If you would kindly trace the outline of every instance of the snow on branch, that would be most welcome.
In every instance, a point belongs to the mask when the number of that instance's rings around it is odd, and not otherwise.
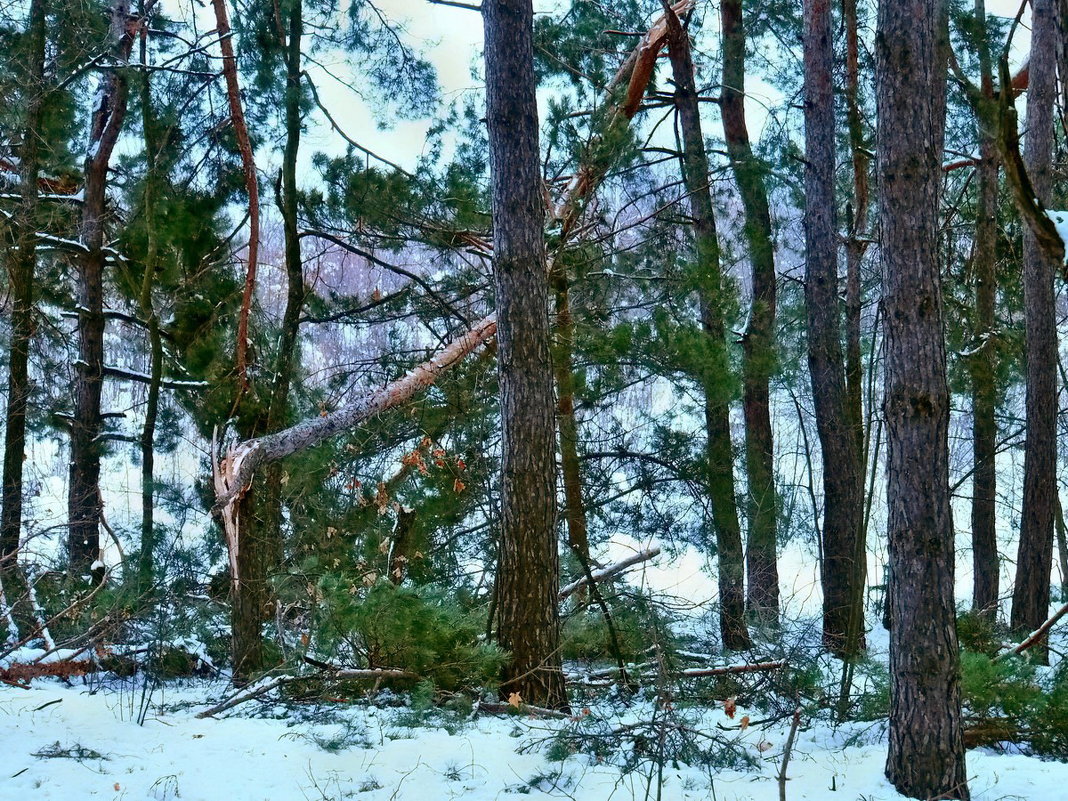
[[[615,577],[637,564],[650,560],[660,554],[661,550],[659,546],[654,546],[637,553],[615,564],[592,573],[593,580],[598,583]],[[588,578],[584,576],[560,589],[558,596],[560,601],[564,600],[582,587],[589,583]]]

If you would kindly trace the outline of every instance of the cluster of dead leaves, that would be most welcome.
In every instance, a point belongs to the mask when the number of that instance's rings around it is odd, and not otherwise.
[[[28,688],[30,680],[41,677],[52,677],[66,679],[77,676],[82,676],[96,671],[96,667],[90,660],[63,660],[59,661],[36,663],[15,663],[6,668],[0,669],[0,682]]]

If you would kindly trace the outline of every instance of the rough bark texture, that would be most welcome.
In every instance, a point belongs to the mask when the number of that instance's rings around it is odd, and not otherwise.
[[[531,0],[486,0],[483,4],[487,109],[493,206],[494,264],[498,319],[498,360],[502,433],[501,523],[497,613],[499,642],[511,655],[501,686],[504,694],[516,692],[528,703],[555,709],[568,707],[559,652],[558,582],[559,560],[555,536],[556,485],[554,399],[548,310],[549,290],[543,235],[544,212],[538,138],[538,123],[533,62],[533,13]]]
[[[995,524],[996,480],[995,460],[997,431],[995,374],[997,353],[995,335],[997,212],[999,164],[996,141],[980,127],[980,162],[977,167],[977,197],[976,226],[972,257],[972,269],[975,288],[975,307],[973,333],[975,343],[969,365],[972,388],[973,480],[971,523],[973,562],[973,609],[992,621],[996,620],[999,591],[999,563]],[[989,46],[984,33],[980,48],[981,90],[986,97],[993,101],[993,72]],[[985,0],[975,0],[975,14],[980,31],[986,32]]]
[[[764,624],[777,624],[779,609],[779,584],[776,553],[777,531],[777,499],[775,483],[773,436],[770,414],[769,384],[775,365],[776,278],[771,220],[762,162],[752,153],[744,107],[745,51],[746,44],[742,0],[723,0],[720,7],[723,45],[723,76],[720,105],[727,148],[733,173],[741,195],[745,218],[744,230],[751,269],[752,295],[747,328],[743,333],[743,401],[747,489],[748,535],[746,554],[748,581],[748,609],[754,619]]]
[[[556,310],[555,343],[553,358],[557,390],[557,420],[560,441],[561,471],[564,486],[565,516],[569,546],[585,564],[590,558],[587,519],[582,487],[581,464],[578,449],[579,436],[575,408],[575,383],[573,361],[574,326],[571,314],[569,283],[565,265],[557,258],[551,275]]]
[[[843,0],[842,9],[846,40],[845,81],[845,95],[853,177],[853,202],[847,205],[848,238],[846,244],[846,301],[845,308],[846,330],[846,393],[849,412],[856,424],[856,434],[862,456],[865,465],[862,392],[863,373],[861,343],[861,309],[862,305],[861,266],[868,245],[867,230],[870,198],[869,185],[870,151],[864,135],[863,120],[859,97],[859,48],[857,0]],[[863,554],[863,543],[859,550]]]
[[[83,211],[80,234],[84,252],[78,260],[77,281],[79,355],[74,386],[75,409],[71,427],[71,451],[68,496],[68,549],[71,573],[77,575],[85,572],[100,553],[99,532],[101,509],[99,486],[102,423],[101,408],[104,350],[104,316],[103,312],[105,207],[109,163],[126,113],[128,94],[127,78],[122,70],[110,69],[101,75],[97,103],[92,112],[88,154],[86,158]],[[123,63],[129,60],[134,38],[129,23],[130,4],[128,0],[116,0],[112,6],[109,40],[114,62]]]
[[[674,13],[668,15],[668,45],[675,85],[675,103],[683,139],[682,165],[684,182],[689,196],[699,271],[699,297],[702,327],[706,337],[710,366],[707,375],[703,376],[707,441],[708,490],[715,532],[719,568],[720,628],[724,649],[744,650],[751,645],[745,617],[744,570],[742,541],[736,501],[733,471],[733,450],[730,433],[729,412],[730,393],[725,389],[730,374],[722,302],[722,279],[718,236],[709,183],[709,165],[701,127],[689,38]]]
[[[807,311],[808,357],[817,427],[821,447],[824,506],[822,580],[823,594],[823,642],[835,655],[854,656],[860,648],[864,572],[863,551],[857,548],[863,522],[863,465],[857,428],[860,421],[853,418],[848,400],[840,332],[841,322],[837,285],[837,238],[834,191],[834,101],[832,85],[833,56],[830,0],[807,0],[804,7],[804,83],[806,140],[805,204],[806,266],[805,294]]]
[[[33,283],[36,266],[36,229],[40,167],[40,119],[45,90],[44,81],[46,0],[33,0],[30,5],[27,27],[27,47],[24,80],[27,95],[21,146],[19,150],[20,164],[21,198],[18,211],[16,241],[8,256],[11,303],[11,331],[8,355],[7,411],[6,415],[2,497],[0,516],[0,574],[9,602],[14,603],[20,594],[17,561],[21,532],[27,407],[30,391],[28,368],[29,348],[33,332]]]
[[[1053,279],[1058,263],[1029,230],[1025,229],[1023,271],[1027,391],[1023,502],[1016,577],[1011,614],[1011,627],[1020,634],[1035,628],[1045,620],[1049,609],[1056,485],[1057,349],[1057,338]],[[1051,158],[1054,135],[1053,107],[1056,89],[1057,0],[1034,0],[1033,7],[1024,162],[1036,198],[1041,202],[1048,200],[1051,186]],[[1044,647],[1034,652],[1045,659]]]
[[[887,429],[888,524],[892,617],[890,636],[891,703],[886,777],[902,794],[916,798],[968,798],[960,704],[959,656],[953,592],[954,554],[948,471],[948,431],[949,407],[938,251],[938,219],[946,105],[946,8],[942,0],[909,0],[903,3],[880,3],[876,38],[879,178],[885,344],[884,411]]]

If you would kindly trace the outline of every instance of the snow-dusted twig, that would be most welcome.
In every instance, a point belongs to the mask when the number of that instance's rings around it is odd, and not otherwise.
[[[601,582],[615,577],[634,565],[650,560],[660,554],[661,550],[659,546],[653,546],[606,568],[596,571],[592,574],[594,582]],[[560,589],[558,597],[561,602],[584,586],[588,584],[588,579],[584,576]]]
[[[517,706],[509,704],[481,701],[478,705],[478,710],[493,714],[521,714],[527,716],[544,717],[556,719],[570,719],[572,715],[557,710],[521,703]]]
[[[1053,615],[1023,641],[1009,650],[995,657],[993,661],[998,661],[1006,657],[1011,654],[1018,655],[1029,649],[1041,641],[1049,631],[1057,622],[1068,614],[1068,604],[1065,604]]]
[[[272,690],[296,679],[291,676],[279,676],[272,680],[264,683],[259,686],[255,684],[244,688],[226,700],[210,708],[199,713],[195,717],[199,719],[203,719],[214,715],[232,708],[244,702],[263,695]]]

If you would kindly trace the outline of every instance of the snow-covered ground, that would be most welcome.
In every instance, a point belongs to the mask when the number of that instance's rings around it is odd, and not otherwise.
[[[90,686],[75,678],[73,687],[48,679],[36,681],[30,690],[2,687],[0,696],[0,799],[102,799],[208,801],[264,801],[365,799],[372,801],[500,800],[515,795],[593,801],[658,798],[656,779],[650,784],[650,762],[629,773],[580,753],[556,762],[546,759],[554,733],[576,723],[523,717],[459,716],[448,729],[433,726],[434,717],[415,726],[411,710],[339,704],[331,707],[281,706],[251,701],[213,720],[194,717],[227,691],[223,682],[169,685],[152,693],[143,726],[137,722],[144,697],[137,685]],[[884,779],[885,734],[881,723],[832,728],[826,724],[805,722],[799,733],[788,768],[787,799],[866,801],[900,798]],[[745,710],[739,709],[731,720],[718,708],[701,714],[693,727],[732,740],[758,764],[753,770],[664,766],[661,799],[777,800],[780,792],[776,781],[789,724],[735,730]],[[1065,798],[1068,765],[978,750],[967,755],[973,799],[1045,801]],[[613,727],[650,717],[653,709],[639,702],[626,711],[611,710]],[[716,724],[736,727],[725,733]],[[591,719],[603,713],[594,706]]]

